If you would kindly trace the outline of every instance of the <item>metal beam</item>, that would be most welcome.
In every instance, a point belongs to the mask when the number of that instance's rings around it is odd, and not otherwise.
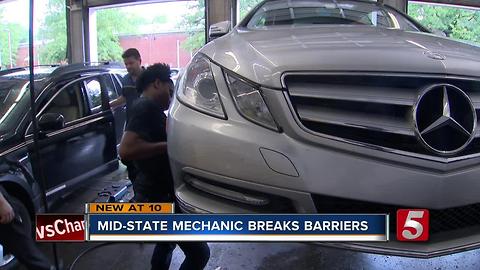
[[[88,7],[93,7],[116,6],[122,6],[134,4],[146,4],[167,2],[180,1],[190,1],[188,0],[87,0]],[[413,0],[411,1],[422,2],[435,3],[444,4],[455,5],[476,7],[480,7],[480,1],[476,0]],[[385,3],[393,6],[403,11],[403,6],[408,0],[384,0]],[[13,0],[0,0],[0,2],[7,2]]]
[[[85,61],[84,33],[83,12],[82,5],[81,1],[71,1],[70,6],[70,13],[68,17],[70,21],[68,25],[67,34],[69,37],[70,41],[68,45],[71,46],[66,50],[70,52],[69,59],[69,63],[76,63]]]
[[[232,1],[230,0],[206,0],[206,1],[208,8],[208,26],[223,21],[231,20],[232,18]]]
[[[207,43],[208,41],[208,31],[211,25],[220,22],[224,21],[228,21],[232,22],[234,15],[232,14],[234,9],[233,4],[234,0],[205,0],[206,20],[206,31]]]
[[[82,17],[83,29],[84,33],[83,36],[84,56],[84,61],[89,62],[91,61],[90,56],[90,33],[89,35],[90,28],[89,11],[88,4],[86,0],[82,0]]]
[[[133,5],[147,4],[158,3],[170,2],[181,1],[190,1],[188,0],[86,0],[87,4],[89,8],[98,7],[115,7]]]

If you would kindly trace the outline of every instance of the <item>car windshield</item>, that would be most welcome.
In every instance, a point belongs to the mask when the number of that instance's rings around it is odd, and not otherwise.
[[[268,1],[255,11],[248,22],[247,27],[253,29],[259,29],[267,26],[288,25],[359,25],[398,29],[409,31],[421,31],[413,22],[403,15],[393,9],[372,3],[356,1],[328,0],[303,0],[299,1],[281,0],[275,1]]]
[[[24,109],[28,102],[29,92],[28,81],[24,80],[11,80],[13,79],[6,80],[2,79],[0,82],[0,134],[4,134],[15,128],[18,124],[25,110]]]

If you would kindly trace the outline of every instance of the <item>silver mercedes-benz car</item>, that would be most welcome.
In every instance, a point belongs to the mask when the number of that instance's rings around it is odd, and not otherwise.
[[[184,211],[198,213],[390,213],[391,237],[395,238],[395,211],[400,208],[425,208],[430,210],[430,240],[425,243],[408,243],[393,241],[386,243],[335,243],[335,245],[364,251],[427,258],[480,247],[480,133],[477,128],[477,114],[480,109],[480,48],[434,34],[406,15],[388,6],[366,1],[338,0],[273,0],[262,2],[227,34],[208,43],[195,55],[178,82],[175,97],[170,107],[168,125],[168,145],[178,202]],[[226,34],[225,24],[212,26],[211,36]]]

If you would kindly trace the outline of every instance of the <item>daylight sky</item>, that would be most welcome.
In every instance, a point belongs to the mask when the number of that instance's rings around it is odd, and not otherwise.
[[[174,25],[186,12],[187,10],[188,1],[181,1],[177,2],[173,2],[142,5],[136,5],[127,7],[120,8],[127,12],[132,12],[137,14],[141,14],[144,18],[149,19],[158,16],[167,16],[167,21]],[[4,17],[2,17],[0,23],[11,22],[16,22],[21,24],[28,28],[28,22],[29,0],[12,0],[0,3],[0,8],[4,8]],[[35,30],[40,25],[44,17],[48,0],[35,0],[35,7],[34,11],[35,21]]]
[[[19,23],[28,28],[29,18],[29,0],[10,0],[0,4],[0,8],[4,9],[3,15],[5,16],[1,18],[1,23],[10,22],[14,22]],[[35,19],[35,24],[38,26],[43,16],[40,16],[45,13],[47,0],[36,0],[35,3],[34,13]]]

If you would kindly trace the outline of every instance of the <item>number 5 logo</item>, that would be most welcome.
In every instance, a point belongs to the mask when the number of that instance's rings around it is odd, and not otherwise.
[[[427,241],[429,237],[429,211],[426,209],[399,209],[397,212],[397,240],[402,241]]]

